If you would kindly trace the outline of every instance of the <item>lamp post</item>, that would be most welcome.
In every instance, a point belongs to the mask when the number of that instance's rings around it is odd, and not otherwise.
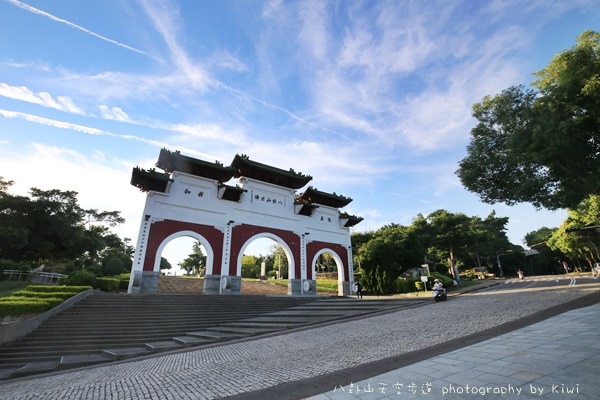
[[[507,254],[512,252],[512,250],[504,250],[502,251],[496,251],[497,260],[497,264],[500,274],[501,277],[504,278],[503,272],[501,264],[500,257]]]
[[[124,253],[127,254],[127,248],[131,240],[131,238],[124,237],[126,238],[123,239],[124,245]]]

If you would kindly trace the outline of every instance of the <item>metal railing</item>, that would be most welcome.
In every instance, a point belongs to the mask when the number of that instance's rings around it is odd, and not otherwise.
[[[18,270],[3,270],[3,275],[8,276],[8,280],[27,280],[36,283],[51,285],[55,285],[59,283],[60,278],[68,276],[63,274],[57,273],[46,272],[36,271],[32,271],[26,272]]]

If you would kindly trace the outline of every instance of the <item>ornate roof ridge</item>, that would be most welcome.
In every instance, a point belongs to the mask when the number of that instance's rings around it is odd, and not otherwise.
[[[271,183],[281,186],[298,189],[306,185],[313,177],[297,172],[292,168],[286,170],[251,160],[246,154],[236,154],[230,166],[236,170],[234,177],[245,177]]]
[[[305,191],[305,192],[295,197],[302,201],[320,204],[338,208],[341,208],[352,202],[352,198],[341,195],[336,194],[335,192],[331,193],[320,191],[312,186],[309,186]]]
[[[156,166],[170,173],[177,171],[208,178],[223,182],[230,180],[235,173],[235,169],[229,166],[224,166],[219,160],[212,163],[199,159],[183,155],[178,150],[173,152],[165,148],[162,148]]]

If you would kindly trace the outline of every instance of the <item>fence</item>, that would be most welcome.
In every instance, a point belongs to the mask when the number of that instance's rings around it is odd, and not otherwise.
[[[19,280],[30,281],[35,283],[51,285],[55,285],[59,283],[60,278],[68,276],[63,274],[37,271],[26,272],[18,270],[4,270],[4,275],[8,276],[8,280],[14,280],[21,281]]]

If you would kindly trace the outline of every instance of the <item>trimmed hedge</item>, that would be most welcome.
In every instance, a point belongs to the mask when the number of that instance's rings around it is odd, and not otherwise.
[[[440,280],[444,288],[448,288],[453,286],[455,281],[451,278],[447,276],[437,272],[432,272],[431,274],[430,281],[433,285],[433,280],[437,278],[438,279]]]
[[[23,290],[15,292],[11,296],[0,298],[0,315],[13,315],[41,313],[47,311],[79,293],[93,288],[86,286],[56,286],[30,285]]]
[[[23,290],[34,292],[52,293],[53,292],[67,292],[76,294],[93,288],[89,286],[56,286],[34,285],[30,285]]]
[[[26,314],[41,313],[47,311],[64,302],[64,298],[46,298],[42,299],[36,298],[19,297],[15,296],[10,296],[0,299],[0,315],[13,315]]]
[[[402,293],[423,292],[425,289],[425,284],[421,281],[421,277],[409,277],[411,278],[404,279],[398,278],[395,282],[395,287],[396,293]],[[427,285],[428,290],[432,287],[433,283],[436,278],[440,280],[445,288],[452,287],[454,283],[453,279],[445,275],[436,272],[432,272],[428,280]]]
[[[22,290],[13,293],[10,297],[20,297],[41,299],[58,298],[65,300],[73,296],[79,292],[38,292],[26,290]]]
[[[121,281],[117,278],[113,278],[103,277],[102,278],[98,277],[97,279],[96,277],[96,285],[95,287],[103,291],[108,292],[115,292],[119,290]]]
[[[11,315],[34,314],[46,312],[52,308],[48,302],[42,301],[35,301],[28,299],[21,298],[19,299],[14,299],[10,302],[4,301],[0,301],[0,315]]]

